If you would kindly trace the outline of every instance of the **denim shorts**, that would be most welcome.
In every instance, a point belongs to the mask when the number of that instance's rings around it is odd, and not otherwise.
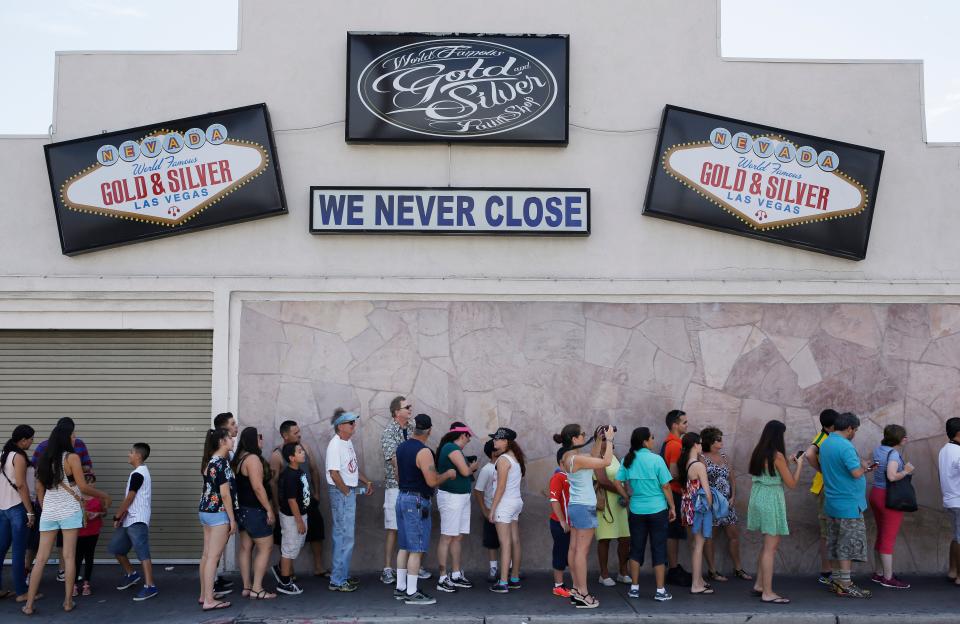
[[[431,501],[422,497],[415,493],[400,492],[396,506],[398,525],[398,547],[408,552],[425,553],[429,547],[432,526],[431,509]]]
[[[228,525],[230,521],[228,515],[224,510],[219,512],[199,512],[198,514],[201,525],[205,526],[214,527],[224,525]]]
[[[151,560],[149,541],[149,528],[147,524],[140,522],[136,522],[127,527],[120,527],[115,529],[108,548],[108,552],[113,555],[121,555],[125,556],[132,548],[140,561]]]
[[[713,515],[711,510],[706,511],[695,511],[691,528],[692,533],[695,534],[701,535],[706,539],[712,539],[713,519]]]
[[[238,519],[239,528],[247,533],[253,539],[257,539],[273,535],[273,528],[267,522],[267,515],[265,510],[260,508],[241,506],[239,510]]]
[[[577,504],[570,504],[567,511],[569,523],[572,528],[579,529],[595,529],[598,525],[596,506]]]
[[[61,530],[80,529],[83,525],[83,511],[79,511],[62,520],[48,520],[41,517],[39,525],[39,531],[45,532]]]

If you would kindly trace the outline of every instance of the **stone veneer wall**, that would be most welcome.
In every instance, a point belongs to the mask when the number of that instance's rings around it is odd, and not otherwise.
[[[480,435],[503,425],[516,429],[529,460],[521,521],[526,567],[549,568],[550,536],[545,530],[548,506],[542,493],[555,466],[552,434],[571,421],[590,427],[607,421],[619,425],[618,456],[626,452],[631,428],[650,425],[662,440],[664,412],[678,406],[688,412],[691,431],[715,424],[725,433],[725,447],[738,474],[736,504],[744,527],[751,478],[744,471],[763,424],[773,418],[786,422],[788,451],[803,448],[818,429],[817,414],[825,407],[858,413],[863,423],[854,441],[864,457],[873,452],[887,423],[905,424],[910,438],[906,455],[917,467],[914,480],[923,509],[906,518],[896,547],[897,570],[933,572],[945,569],[950,526],[941,508],[935,457],[945,440],[943,424],[960,402],[960,306],[933,304],[644,304],[521,302],[304,301],[244,303],[241,319],[239,378],[239,417],[241,426],[257,425],[272,448],[278,440],[277,425],[288,418],[299,422],[314,456],[322,456],[332,431],[328,418],[338,405],[363,415],[354,441],[363,472],[378,482],[384,477],[378,439],[388,419],[388,402],[399,393],[411,398],[417,411],[434,416],[434,443],[452,420],[464,420]],[[811,573],[818,568],[816,506],[807,489],[813,475],[806,469],[800,487],[786,494],[792,534],[781,542],[778,570]],[[355,568],[369,570],[383,566],[382,497],[379,493],[359,504]],[[479,516],[474,509],[474,530],[464,551],[468,569],[481,569],[486,558],[479,547]],[[754,570],[759,536],[747,533],[742,548],[746,569]],[[482,455],[481,441],[473,441],[467,453]]]

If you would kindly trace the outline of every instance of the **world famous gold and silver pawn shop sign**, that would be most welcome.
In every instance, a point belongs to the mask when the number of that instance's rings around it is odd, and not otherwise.
[[[644,213],[697,224],[861,260],[865,255],[882,160],[882,151],[669,106],[665,113]]]
[[[69,254],[286,212],[265,104],[248,107],[48,145],[46,151],[63,252]]]

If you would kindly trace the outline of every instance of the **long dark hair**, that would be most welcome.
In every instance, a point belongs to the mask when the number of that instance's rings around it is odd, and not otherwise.
[[[435,456],[439,457],[441,449],[447,444],[454,441],[461,436],[465,434],[465,432],[459,431],[449,431],[442,436],[436,450]],[[455,421],[450,425],[451,429],[462,427],[466,427],[465,423]]]
[[[772,476],[776,474],[775,467],[775,460],[778,452],[785,455],[785,448],[784,435],[786,428],[784,422],[777,420],[769,420],[763,428],[760,438],[751,455],[748,472],[754,476],[761,476],[765,470],[767,474]]]
[[[642,449],[645,442],[651,438],[651,430],[647,427],[637,427],[632,432],[630,440],[630,449],[623,461],[623,466],[628,469],[632,464],[638,452]]]
[[[63,463],[64,453],[73,453],[74,449],[71,439],[75,426],[71,423],[61,423],[55,426],[49,437],[47,446],[36,467],[36,479],[48,490],[58,487],[64,478],[64,468]]]
[[[515,440],[507,440],[507,447],[506,451],[512,451],[512,452],[521,468],[521,474],[525,477],[525,456],[522,450],[516,442]]]
[[[682,444],[682,448],[677,467],[678,469],[678,478],[681,483],[685,483],[688,478],[687,466],[693,446],[701,442],[700,434],[689,432],[682,436],[681,440]]]
[[[208,464],[212,457],[219,449],[220,444],[222,440],[229,437],[229,432],[225,429],[216,428],[214,429],[209,429],[206,435],[203,456],[201,464],[201,474],[205,473]]]
[[[0,467],[4,467],[9,454],[12,452],[22,455],[25,459],[28,459],[27,454],[17,445],[20,441],[34,437],[35,431],[30,425],[18,425],[14,430],[10,439],[6,442],[0,455]]]
[[[268,481],[271,475],[269,466],[264,460],[262,456],[262,450],[259,445],[259,434],[257,428],[252,426],[244,428],[238,437],[238,444],[232,465],[233,470],[236,474],[240,474],[240,466],[249,455],[254,455],[258,457],[263,468],[264,480]]]

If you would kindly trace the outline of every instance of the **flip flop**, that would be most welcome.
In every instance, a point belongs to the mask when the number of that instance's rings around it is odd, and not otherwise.
[[[64,604],[62,609],[66,612],[70,612],[76,609],[78,605],[77,604],[76,602],[71,601],[68,608],[68,605]]]
[[[744,580],[754,580],[752,576],[750,575],[744,570],[742,568],[734,570],[734,575],[738,578]]]
[[[15,600],[19,603],[23,603],[27,601],[27,594],[24,594],[20,596],[17,596]],[[45,596],[41,593],[37,593],[34,599],[34,600],[38,600],[43,598]]]
[[[22,614],[29,616],[36,614],[36,609],[30,609],[28,612],[28,608],[24,605],[21,609]]]
[[[0,592],[0,600],[2,600],[8,598],[13,595],[14,595],[14,592],[7,590],[3,590],[1,591]]]
[[[241,593],[242,598],[243,597],[248,597],[252,594],[252,589],[247,587],[244,587]]]
[[[702,591],[696,591],[690,590],[690,594],[697,595],[711,595],[715,593],[711,587],[707,586]]]
[[[252,600],[269,600],[277,598],[277,595],[266,590],[262,590],[258,592],[255,592],[251,590],[248,597]]]
[[[761,602],[768,604],[788,604],[791,602],[790,599],[783,597],[779,597],[775,599],[769,600],[761,599]]]
[[[762,597],[762,591],[754,590],[756,589],[751,589],[749,594],[753,597]]]
[[[216,610],[225,609],[231,606],[231,602],[226,602],[220,601],[222,602],[217,602],[214,606],[210,607],[202,607],[202,611],[206,612]]]

